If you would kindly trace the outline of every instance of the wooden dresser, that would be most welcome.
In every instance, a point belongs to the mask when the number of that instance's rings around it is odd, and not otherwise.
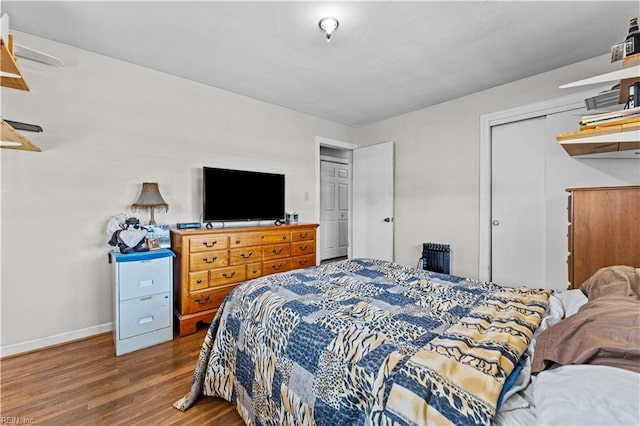
[[[171,249],[176,255],[174,266],[174,297],[176,321],[180,337],[194,333],[199,322],[211,322],[222,301],[233,288],[244,281],[266,275],[316,265],[316,229],[319,224],[299,224],[291,225],[234,228],[207,230],[171,230]]]
[[[568,234],[569,242],[568,274],[571,288],[577,288],[601,267],[616,265],[628,265],[640,268],[640,186],[568,188],[569,196],[569,230]]]

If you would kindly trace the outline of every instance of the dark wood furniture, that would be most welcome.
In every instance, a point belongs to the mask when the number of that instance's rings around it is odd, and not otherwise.
[[[640,268],[640,186],[568,188],[569,196],[569,243],[568,274],[571,288],[577,288],[601,267],[616,265],[628,265]]]

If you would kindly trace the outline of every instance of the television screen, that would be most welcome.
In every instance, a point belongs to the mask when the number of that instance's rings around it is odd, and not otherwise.
[[[203,222],[224,221],[269,220],[283,219],[285,212],[285,176],[281,174],[203,167]]]

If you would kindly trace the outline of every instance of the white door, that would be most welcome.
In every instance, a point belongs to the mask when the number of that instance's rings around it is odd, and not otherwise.
[[[491,216],[492,223],[491,238],[491,280],[499,284],[514,286],[544,287],[545,275],[545,117],[537,118],[491,127],[492,157],[491,190],[492,209]]]
[[[321,194],[320,199],[321,209],[320,213],[321,251],[321,260],[346,256],[348,247],[348,221],[349,187],[349,165],[328,161],[321,161],[320,172],[321,176],[320,181]]]
[[[394,225],[393,221],[394,213],[394,143],[389,141],[384,143],[357,148],[353,152],[353,179],[352,192],[353,202],[352,241],[353,245],[352,258],[362,257],[393,261],[394,253]]]

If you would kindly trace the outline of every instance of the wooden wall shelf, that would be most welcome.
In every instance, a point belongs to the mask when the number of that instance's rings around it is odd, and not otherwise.
[[[557,134],[556,139],[569,155],[590,158],[635,158],[640,159],[640,124],[636,115],[631,121],[609,126],[603,125],[599,127],[584,129],[577,131]],[[623,59],[622,69],[560,86],[560,88],[575,87],[620,80],[620,87],[619,103],[626,103],[626,93],[628,93],[628,86],[640,80],[640,54],[634,54]]]
[[[2,119],[0,119],[1,123],[0,130],[0,148],[32,151],[41,152],[40,148]]]
[[[570,156],[586,156],[592,154],[593,158],[640,158],[640,123],[637,122],[614,126],[608,126],[604,128],[587,129],[579,131],[564,133],[556,135],[556,138]]]
[[[0,37],[1,60],[0,65],[0,85],[6,87],[15,89],[28,91],[30,90],[18,65],[13,54],[13,40],[10,34],[7,41],[6,41]]]

